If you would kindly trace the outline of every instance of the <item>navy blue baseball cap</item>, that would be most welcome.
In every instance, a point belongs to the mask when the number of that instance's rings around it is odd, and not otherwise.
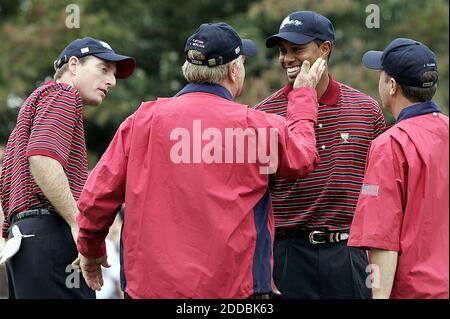
[[[286,40],[295,44],[305,44],[317,39],[324,41],[331,41],[332,44],[335,38],[335,34],[334,28],[330,20],[323,16],[313,11],[298,11],[290,14],[282,21],[279,29],[279,33],[271,36],[266,39],[266,47],[269,48],[276,46],[280,40]]]
[[[255,56],[257,53],[257,49],[256,45],[252,40],[246,39],[242,39],[234,29],[229,25],[223,22],[217,23],[207,23],[203,24],[187,39],[185,47],[186,60],[190,63],[198,65],[202,65],[212,67],[228,63],[241,55],[250,56]],[[205,57],[204,59],[200,59],[189,54],[188,53],[189,50],[195,50],[201,52]]]
[[[79,58],[92,55],[104,60],[116,62],[116,78],[121,79],[129,77],[133,73],[135,66],[135,59],[131,57],[118,54],[114,52],[110,45],[103,41],[88,37],[77,39],[71,42],[60,54],[58,58],[54,63],[55,69],[59,68],[69,61],[70,57],[75,56]]]
[[[406,86],[426,88],[432,86],[437,82],[423,82],[422,75],[428,71],[438,71],[437,66],[437,62],[435,54],[425,45],[420,42],[411,39],[403,38],[397,38],[390,43],[383,51],[369,51],[365,53],[362,59],[362,63],[370,69],[383,70],[401,84]]]

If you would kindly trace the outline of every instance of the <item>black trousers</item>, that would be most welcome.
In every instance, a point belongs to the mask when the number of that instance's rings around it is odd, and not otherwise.
[[[60,217],[56,215],[30,217],[20,220],[15,223],[24,235],[36,235],[32,237],[22,238],[22,242],[19,252],[6,262],[9,292],[9,299],[33,299],[37,298],[56,299],[95,299],[95,292],[89,288],[80,272],[70,265],[78,255],[75,243],[72,237],[69,225]],[[11,226],[9,230],[8,237],[12,236]]]
[[[274,281],[282,295],[272,298],[293,299],[345,299],[349,298],[358,299],[371,299],[371,289],[366,284],[370,282],[367,270],[368,262],[366,251],[358,248],[348,247],[346,240],[338,243],[312,244],[307,239],[290,237],[284,238],[276,237],[274,247]]]
[[[125,292],[124,293],[124,299],[134,299],[132,297]]]

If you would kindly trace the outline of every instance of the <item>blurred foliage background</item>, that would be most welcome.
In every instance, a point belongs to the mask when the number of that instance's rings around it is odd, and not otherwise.
[[[427,44],[438,56],[440,75],[438,92],[434,98],[448,116],[449,100],[448,83],[449,21],[449,5],[447,0],[414,1],[402,0],[365,1],[353,0],[230,0],[223,1],[209,0],[70,0],[0,0],[0,145],[5,144],[15,122],[21,104],[34,89],[53,76],[53,62],[64,47],[75,38],[90,36],[106,41],[118,52],[136,57],[138,68],[131,78],[119,81],[116,87],[100,107],[85,109],[85,129],[90,167],[94,165],[106,148],[120,123],[137,109],[142,101],[173,95],[186,84],[180,70],[184,61],[183,50],[186,38],[195,31],[201,23],[224,21],[230,24],[244,37],[253,39],[257,42],[260,52],[258,56],[246,60],[246,79],[244,91],[238,101],[249,105],[253,105],[284,85],[287,80],[278,63],[278,49],[265,49],[264,39],[278,31],[279,24],[288,13],[300,10],[314,10],[328,17],[334,24],[336,31],[336,39],[329,66],[330,71],[334,78],[366,93],[378,100],[378,72],[365,69],[359,61],[366,50],[382,50],[393,39],[399,37],[413,38]],[[380,10],[380,28],[368,28],[365,21],[372,12],[366,12],[367,6],[375,3]],[[80,10],[80,28],[70,28],[66,27],[66,18],[75,12],[66,9],[72,4]],[[385,113],[387,121],[392,124],[392,117]]]

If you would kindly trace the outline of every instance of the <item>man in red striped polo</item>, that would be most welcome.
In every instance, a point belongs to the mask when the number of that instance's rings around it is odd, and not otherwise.
[[[71,266],[72,261],[77,257],[76,240],[78,229],[75,219],[77,211],[76,203],[87,177],[87,159],[83,123],[83,105],[99,106],[110,89],[116,85],[116,78],[125,78],[131,75],[136,64],[133,58],[116,54],[107,43],[87,37],[72,42],[63,50],[54,64],[56,72],[53,80],[36,89],[26,100],[20,110],[15,128],[10,135],[6,149],[0,181],[0,196],[4,214],[2,236],[8,239],[1,256],[1,263],[6,260],[10,298],[95,298],[95,294],[86,284],[82,277]]]
[[[297,180],[291,180],[272,178],[270,188],[275,217],[274,280],[281,293],[281,298],[370,298],[370,290],[366,283],[366,268],[368,264],[366,251],[347,247],[346,242],[362,183],[369,142],[384,131],[385,123],[382,113],[376,101],[370,97],[344,84],[335,81],[328,72],[325,72],[316,88],[319,102],[318,121],[315,128],[320,163],[317,169]],[[292,84],[298,73],[303,62],[307,60],[312,63],[319,57],[329,59],[334,42],[334,27],[326,17],[311,11],[298,11],[290,14],[282,21],[279,32],[266,40],[266,46],[270,48],[276,46],[280,49],[279,60],[288,77],[288,84],[258,104],[255,108],[284,116],[286,112],[287,101],[286,96],[292,89]]]

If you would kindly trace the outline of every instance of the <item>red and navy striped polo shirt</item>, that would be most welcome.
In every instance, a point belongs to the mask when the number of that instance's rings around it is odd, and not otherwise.
[[[317,148],[320,158],[320,164],[316,170],[300,179],[294,180],[279,179],[271,178],[270,189],[275,219],[275,225],[277,229],[297,228],[308,230],[349,231],[364,176],[366,159],[370,142],[384,131],[386,126],[383,115],[376,101],[370,97],[346,85],[333,80],[330,75],[328,88],[319,101],[318,121],[316,127]],[[256,109],[285,116],[287,105],[286,94],[292,89],[292,85],[287,85],[255,106]]]
[[[33,179],[29,168],[28,157],[35,155],[41,155],[50,157],[60,162],[66,173],[73,196],[77,200],[87,177],[87,156],[84,135],[82,104],[79,92],[70,85],[53,81],[49,81],[34,91],[23,104],[18,115],[16,126],[10,136],[6,148],[0,180],[0,195],[2,207],[4,211],[5,219],[2,230],[2,235],[6,238],[9,217],[25,210],[42,207],[55,211]]]

